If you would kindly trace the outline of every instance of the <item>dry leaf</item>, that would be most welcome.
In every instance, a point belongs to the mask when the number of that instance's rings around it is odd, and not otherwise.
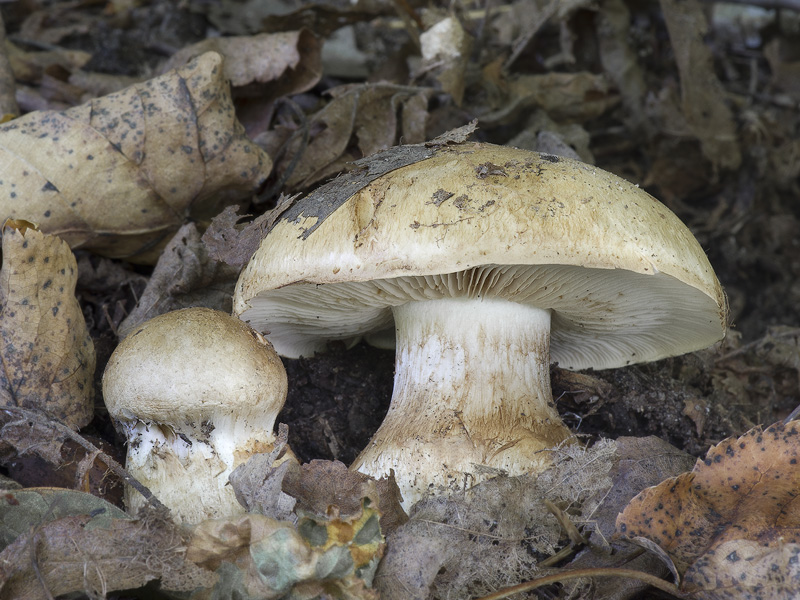
[[[245,224],[236,223],[249,215],[239,215],[236,206],[230,206],[212,219],[211,223],[202,236],[202,242],[206,246],[208,254],[213,260],[222,262],[233,267],[238,271],[248,262],[259,245],[262,239],[271,228],[278,216],[289,207],[296,197],[288,197],[280,195],[276,208],[266,212],[249,223]]]
[[[3,360],[0,372],[0,404],[38,410],[77,430],[91,420],[93,412],[95,353],[75,291],[77,280],[77,263],[67,244],[60,239],[10,221],[3,227],[2,244],[3,261],[0,278],[0,354]]]
[[[793,421],[787,424],[779,423],[762,430],[759,426],[738,438],[729,438],[709,450],[704,460],[698,460],[693,470],[641,492],[617,518],[617,527],[621,535],[630,539],[643,538],[659,546],[670,558],[683,579],[682,590],[704,599],[763,597],[795,599],[800,580],[800,507],[796,501],[800,484],[800,422]]]
[[[381,528],[386,534],[390,533],[408,520],[400,502],[400,492],[393,476],[377,480],[367,475],[349,469],[340,461],[313,460],[298,469],[289,471],[283,479],[283,490],[297,500],[299,509],[318,515],[325,515],[331,506],[336,507],[341,515],[354,515],[362,512],[362,498],[368,498],[381,511]]]
[[[321,61],[321,44],[309,30],[303,30],[243,37],[217,37],[209,38],[180,50],[170,58],[164,69],[177,68],[209,50],[224,56],[223,74],[233,87],[242,87],[251,84],[261,84],[260,95],[266,94],[272,99],[288,94],[296,94],[312,88],[319,80],[322,74]],[[270,84],[265,89],[263,84]]]
[[[693,133],[699,140],[706,159],[723,168],[736,169],[742,161],[736,133],[736,125],[731,111],[725,102],[725,92],[715,73],[711,51],[705,40],[709,28],[701,3],[696,0],[660,0],[675,57],[680,74],[683,112]]]
[[[481,116],[481,123],[488,127],[507,124],[517,119],[520,114],[534,107],[541,108],[553,119],[560,121],[564,120],[581,123],[599,116],[620,102],[619,97],[610,91],[610,86],[605,76],[586,72],[570,73],[551,72],[546,74],[526,75],[517,76],[507,82],[508,98],[500,110]]]
[[[241,598],[245,600],[268,600],[282,597],[315,598],[324,594],[328,598],[373,600],[377,598],[375,592],[367,588],[383,549],[383,540],[378,523],[379,513],[367,505],[351,519],[341,519],[335,514],[326,519],[304,517],[296,528],[291,523],[283,522],[258,514],[247,514],[237,517],[204,521],[195,527],[187,552],[188,559],[207,569],[216,570],[219,580],[212,592],[214,598]],[[208,598],[208,594],[202,593],[195,598]]]
[[[451,95],[455,104],[460,106],[462,102],[466,85],[465,78],[474,39],[463,28],[459,20],[453,16],[448,16],[438,22],[424,32],[419,35],[423,62],[421,66],[423,70],[433,75],[440,84],[443,91]]]
[[[35,112],[0,126],[0,214],[40,223],[43,231],[60,235],[74,248],[88,248],[112,257],[127,257],[141,261],[154,260],[158,244],[165,242],[187,217],[206,219],[218,213],[224,205],[249,195],[264,182],[272,166],[269,157],[246,137],[235,116],[228,86],[223,76],[220,55],[208,52],[181,69],[62,112]]]
[[[299,463],[287,445],[288,427],[281,423],[278,428],[278,435],[271,452],[254,454],[243,464],[238,466],[229,476],[229,481],[238,501],[248,513],[257,513],[282,521],[296,522],[297,518],[294,512],[296,500],[282,491],[282,482],[288,470],[299,469]]]
[[[345,170],[347,163],[393,146],[401,140],[407,145],[425,141],[424,125],[430,89],[381,83],[338,86],[328,91],[333,99],[322,109],[310,118],[307,126],[310,133],[308,145],[304,148],[299,134],[290,142],[287,156],[275,167],[280,176],[288,169],[297,153],[301,152],[300,159],[286,182],[286,191],[308,188],[326,178]]]
[[[14,490],[3,490],[0,494],[0,549],[5,548],[17,538],[47,521],[52,521],[66,516],[85,515],[91,514],[98,524],[103,519],[132,519],[125,512],[113,505],[91,494],[62,488],[46,487],[48,488],[30,488]]]
[[[117,332],[120,338],[126,337],[128,333],[146,321],[170,311],[191,307],[201,306],[230,313],[232,302],[232,295],[239,269],[217,261],[210,257],[195,224],[187,223],[180,228],[163,250],[144,291],[135,308],[121,323]]]
[[[135,520],[109,517],[108,510],[100,513],[64,517],[44,524],[19,538],[0,553],[0,600],[47,600],[64,594],[82,592],[92,597],[104,597],[107,592],[140,587],[153,580],[160,580],[163,588],[176,591],[188,592],[200,587],[212,587],[217,577],[212,573],[184,559],[186,542],[184,535],[174,523],[153,512]]]

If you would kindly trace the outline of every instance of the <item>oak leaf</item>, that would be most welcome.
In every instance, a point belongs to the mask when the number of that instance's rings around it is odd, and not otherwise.
[[[62,112],[54,111],[33,112],[0,126],[0,217],[11,217],[39,223],[43,232],[58,234],[74,248],[87,248],[111,257],[122,257],[150,263],[156,258],[159,244],[165,242],[188,217],[200,220],[216,215],[223,206],[250,195],[264,182],[271,169],[271,158],[245,136],[241,124],[237,121],[220,56],[210,51],[177,70]]]
[[[67,244],[58,237],[44,234],[19,222],[8,221],[3,228],[2,243],[3,264],[0,270],[0,356],[2,360],[0,371],[0,405],[20,407],[38,410],[75,429],[82,427],[91,420],[93,411],[93,379],[96,361],[93,343],[86,326],[81,308],[75,296],[77,277],[77,263]]]
[[[617,519],[617,528],[622,536],[635,540],[643,538],[646,544],[655,544],[666,553],[683,581],[680,589],[694,597],[707,599],[760,597],[794,599],[800,584],[800,484],[800,420],[785,424],[779,423],[762,430],[759,426],[738,438],[728,438],[709,450],[705,458],[697,461],[693,470],[645,490],[633,499]]]

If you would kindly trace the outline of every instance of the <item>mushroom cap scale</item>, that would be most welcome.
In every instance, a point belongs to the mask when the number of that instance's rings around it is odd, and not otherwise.
[[[609,368],[657,359],[702,348],[724,337],[727,315],[725,296],[703,251],[689,230],[671,211],[635,185],[595,167],[568,159],[505,147],[474,143],[439,148],[431,157],[387,173],[355,193],[321,223],[317,217],[301,215],[279,221],[263,241],[237,282],[233,312],[256,328],[267,331],[278,353],[292,358],[321,351],[330,340],[347,339],[392,328],[391,308],[413,300],[466,297],[507,299],[552,311],[551,358],[565,368]]]

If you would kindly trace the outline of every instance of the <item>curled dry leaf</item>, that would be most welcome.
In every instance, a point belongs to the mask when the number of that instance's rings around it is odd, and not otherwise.
[[[266,94],[273,99],[286,94],[296,94],[312,88],[319,80],[322,74],[321,59],[321,43],[309,30],[294,31],[250,36],[209,38],[180,50],[170,58],[165,69],[178,68],[190,60],[209,51],[217,52],[224,57],[223,75],[235,88],[254,84],[270,84]]]
[[[77,280],[77,263],[67,244],[58,237],[41,233],[18,222],[8,221],[2,231],[2,268],[0,272],[0,355],[3,359],[0,371],[0,404],[38,410],[77,430],[92,419],[94,389],[92,384],[95,367],[95,353],[75,291]]]
[[[795,598],[800,581],[800,507],[797,500],[800,483],[800,421],[793,421],[787,424],[779,423],[762,430],[759,426],[738,438],[728,438],[710,450],[704,460],[698,460],[693,470],[645,490],[633,499],[617,519],[618,533],[630,539],[643,538],[658,545],[670,558],[683,579],[682,590],[703,599],[742,598]]]
[[[204,54],[180,69],[62,112],[51,111],[30,113],[0,127],[0,215],[39,222],[43,231],[60,235],[74,248],[87,248],[111,257],[123,257],[151,263],[158,254],[157,249],[187,218],[208,219],[225,205],[249,195],[263,183],[271,168],[271,159],[245,136],[235,115],[220,56],[213,52]]]

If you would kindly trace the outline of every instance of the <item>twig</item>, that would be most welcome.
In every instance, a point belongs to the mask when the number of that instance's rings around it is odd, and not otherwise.
[[[500,600],[518,593],[530,591],[543,586],[574,579],[597,577],[624,577],[638,580],[680,599],[688,598],[675,585],[653,575],[636,570],[630,569],[602,568],[588,568],[566,571],[546,576],[514,586],[503,589],[483,597],[477,600]]]
[[[755,6],[767,9],[786,9],[800,12],[800,0],[703,0],[708,3],[714,3],[723,2]]]
[[[112,457],[66,426],[45,416],[38,412],[18,407],[3,407],[1,410],[7,413],[18,414],[25,420],[35,421],[53,429],[64,437],[73,441],[90,453],[95,453],[113,473],[120,477],[125,483],[137,491],[154,507],[159,509],[168,510],[152,493],[149,489],[133,477]],[[7,426],[11,423],[5,423],[3,427]]]

